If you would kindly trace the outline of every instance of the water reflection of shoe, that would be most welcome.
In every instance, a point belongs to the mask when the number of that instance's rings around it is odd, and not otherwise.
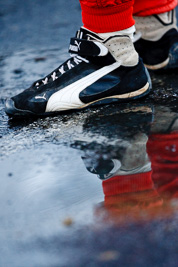
[[[135,47],[140,56],[141,56],[146,67],[151,70],[156,70],[164,68],[178,68],[178,34],[176,22],[176,13],[174,9],[172,11],[151,16],[143,17],[135,17],[136,25],[137,32],[136,37],[140,34],[141,38],[135,42]]]
[[[78,135],[76,141],[72,144],[72,148],[76,148],[82,151],[82,159],[88,171],[97,175],[100,179],[105,180],[115,176],[122,175],[124,176],[129,175],[133,175],[137,173],[144,173],[150,171],[150,163],[147,156],[146,149],[146,143],[148,139],[147,135],[149,132],[150,124],[152,120],[152,111],[151,107],[137,104],[131,108],[120,109],[120,113],[113,113],[112,108],[109,112],[109,108],[104,114],[102,112],[92,116],[88,117],[83,125],[83,130],[81,135]]]
[[[93,154],[94,150],[87,147],[86,148],[84,156],[82,158],[85,165],[88,171],[92,173],[97,175],[101,180],[106,180],[112,177],[116,176],[120,176],[124,177],[130,175],[136,175],[134,174],[149,172],[151,169],[151,165],[148,158],[146,151],[146,144],[148,139],[146,134],[142,133],[138,133],[128,140],[124,142],[120,139],[113,147],[114,153],[111,152],[111,146],[107,152],[107,147],[108,146],[103,146],[95,150],[95,155]]]
[[[131,40],[128,36],[113,36],[106,39],[101,39],[97,34],[82,28],[77,33],[76,37],[71,39],[69,51],[73,56],[63,64],[57,68],[47,76],[42,79],[37,81],[28,89],[16,96],[6,101],[6,113],[11,116],[48,115],[57,112],[80,109],[90,105],[94,103],[110,101],[134,99],[140,98],[148,93],[150,88],[150,83],[149,76],[141,60],[140,60]]]
[[[129,215],[132,221],[134,219],[145,220],[157,218],[167,218],[177,210],[178,190],[178,149],[178,119],[176,113],[175,113],[168,109],[163,113],[161,119],[161,108],[157,110],[158,114],[156,117],[157,123],[161,125],[161,126],[152,125],[146,146],[147,148],[145,152],[148,156],[151,163],[152,170],[140,168],[137,168],[135,173],[128,170],[124,174],[118,171],[111,173],[109,179],[104,179],[102,183],[104,196],[104,202],[99,205],[96,210],[97,215],[101,214],[101,218],[107,219],[109,214],[109,219],[113,219],[115,223],[128,221],[128,217]],[[138,154],[144,163],[143,159],[146,158],[140,150],[140,145],[138,141]],[[127,161],[128,165],[133,154],[126,150]],[[164,126],[162,126],[162,121],[161,121],[164,117]]]

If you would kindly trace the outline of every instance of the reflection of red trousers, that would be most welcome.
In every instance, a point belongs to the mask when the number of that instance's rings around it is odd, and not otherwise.
[[[147,145],[147,151],[152,164],[152,179],[154,183],[155,188],[162,197],[173,198],[178,198],[178,132],[174,132],[170,134],[154,134],[150,136]]]
[[[105,207],[109,210],[122,210],[128,207],[134,209],[137,207],[139,210],[142,207],[152,207],[162,205],[163,201],[167,202],[166,201],[178,199],[178,132],[174,132],[169,134],[152,134],[149,138],[147,144],[147,152],[150,159],[152,167],[152,171],[149,172],[115,176],[107,180],[103,181],[103,190],[105,197]]]
[[[109,32],[121,30],[128,28],[134,25],[134,21],[132,17],[132,14],[139,16],[145,16],[162,13],[169,11],[175,8],[177,4],[177,0],[135,0],[135,4],[133,0],[80,0],[82,11],[82,16],[83,22],[85,27],[93,31],[98,32]]]

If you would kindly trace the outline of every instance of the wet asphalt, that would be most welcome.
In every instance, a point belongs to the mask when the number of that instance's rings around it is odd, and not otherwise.
[[[5,99],[19,93],[34,81],[44,76],[63,62],[68,56],[67,52],[69,40],[81,24],[80,7],[77,1],[62,0],[42,1],[0,0],[0,165],[0,267],[58,267],[69,266],[84,267],[106,266],[157,267],[176,267],[178,260],[178,228],[177,175],[178,171],[177,152],[178,83],[178,76],[176,72],[151,74],[153,89],[147,98],[135,102],[96,107],[48,118],[14,120],[8,118],[4,111]],[[134,177],[118,175],[114,190],[116,198],[111,191],[109,199],[107,196],[107,183],[101,181],[113,168],[113,163],[122,165],[126,171],[137,170]],[[152,178],[136,175],[143,173],[150,175],[152,162]]]

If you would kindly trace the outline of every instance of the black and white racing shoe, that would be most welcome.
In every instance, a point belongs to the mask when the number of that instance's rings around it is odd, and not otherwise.
[[[172,11],[151,16],[143,17],[134,17],[136,22],[136,26],[135,43],[134,43],[136,50],[142,58],[145,65],[148,69],[152,70],[167,69],[171,69],[178,68],[178,34],[176,20],[176,13],[174,9]]]
[[[82,27],[77,33],[75,38],[71,38],[69,52],[73,55],[66,62],[57,68],[47,76],[42,79],[35,82],[32,86],[16,96],[6,101],[5,111],[9,116],[48,115],[69,110],[76,110],[84,108],[94,103],[104,103],[108,101],[112,102],[120,100],[136,99],[148,94],[151,86],[149,75],[137,53],[131,40],[128,36],[115,36],[105,39],[100,38],[98,35]]]

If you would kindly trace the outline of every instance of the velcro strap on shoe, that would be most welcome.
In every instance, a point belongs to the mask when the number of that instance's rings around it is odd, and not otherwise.
[[[83,39],[75,38],[71,38],[69,49],[69,53],[81,55],[79,56],[103,56],[107,55],[108,51],[108,49],[100,42],[96,41],[92,41]]]

